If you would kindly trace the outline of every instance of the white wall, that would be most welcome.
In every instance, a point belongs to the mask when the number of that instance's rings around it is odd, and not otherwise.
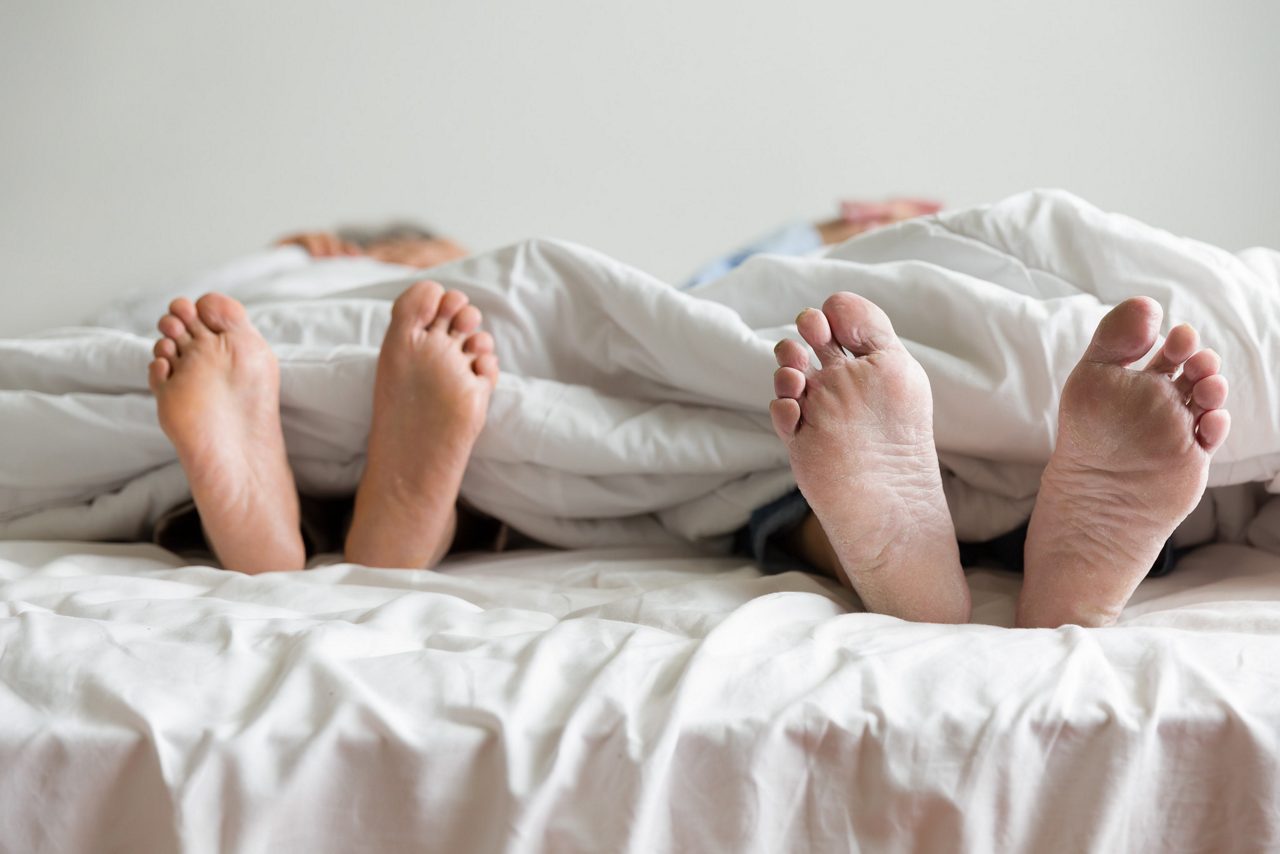
[[[1056,185],[1172,229],[1228,246],[1280,245],[1280,58],[1280,5],[1269,0],[1095,2],[810,2],[548,0],[536,3],[454,0],[343,3],[284,0],[191,4],[160,0],[0,2],[0,335],[76,320],[82,309],[131,288],[161,286],[292,229],[399,214],[420,216],[478,248],[540,234],[576,239],[670,278],[782,218],[826,214],[841,195],[932,194],[958,205],[988,200],[1031,186]]]

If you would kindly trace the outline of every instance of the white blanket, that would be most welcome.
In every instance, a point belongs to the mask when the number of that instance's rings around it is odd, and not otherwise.
[[[1195,552],[1171,576],[1144,582],[1117,629],[1007,630],[1019,581],[1012,573],[971,571],[977,626],[924,625],[858,612],[842,589],[798,572],[765,577],[744,561],[653,550],[523,553],[450,563],[442,572],[374,570],[346,565],[253,577],[193,566],[151,546],[0,543],[0,848],[7,852],[488,852],[970,852],[1269,851],[1280,845],[1275,651],[1280,634],[1280,558],[1241,546],[1212,545]]]
[[[726,277],[689,295],[588,249],[552,241],[532,241],[432,270],[432,277],[471,296],[497,339],[504,372],[463,487],[470,502],[544,542],[568,547],[693,542],[721,548],[754,508],[792,488],[784,449],[769,427],[773,342],[794,332],[794,314],[840,289],[861,293],[882,306],[932,379],[937,437],[958,532],[963,539],[985,539],[1015,527],[1029,512],[1041,469],[1053,445],[1057,392],[1107,307],[1133,294],[1152,295],[1167,308],[1166,326],[1190,320],[1222,355],[1232,386],[1233,432],[1210,469],[1212,486],[1263,481],[1280,490],[1280,255],[1259,249],[1236,255],[1101,212],[1066,194],[1035,191],[990,206],[909,222],[855,239],[816,259],[756,258]],[[145,302],[116,308],[114,321],[135,331],[86,327],[0,343],[0,537],[99,539],[141,537],[158,515],[184,498],[187,485],[159,428],[144,380],[153,338],[142,334],[164,306]],[[213,285],[241,297],[280,357],[285,433],[300,489],[321,494],[351,491],[362,468],[375,358],[390,306],[411,272],[358,259],[310,263],[298,249],[280,249],[245,260],[192,285],[193,292]],[[1248,531],[1252,500],[1235,493],[1198,524],[1211,537],[1273,543],[1276,529]]]

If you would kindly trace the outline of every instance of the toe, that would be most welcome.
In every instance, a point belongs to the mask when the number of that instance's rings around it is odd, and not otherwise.
[[[425,327],[435,319],[444,293],[443,287],[436,282],[424,280],[413,284],[397,298],[392,308],[392,322],[394,326],[416,329]]]
[[[158,330],[168,339],[174,343],[176,352],[180,352],[192,343],[192,337],[186,324],[179,318],[172,314],[165,314],[157,324]]]
[[[172,360],[177,358],[178,354],[178,349],[174,340],[168,337],[159,338],[153,348],[153,355],[158,359],[163,359]]]
[[[1216,451],[1225,441],[1229,433],[1231,420],[1228,410],[1223,409],[1215,409],[1204,414],[1199,420],[1197,428],[1197,439],[1202,448],[1209,453]]]
[[[169,378],[172,368],[169,360],[161,358],[157,358],[150,363],[148,369],[148,381],[153,393]]]
[[[1202,380],[1219,372],[1221,368],[1221,359],[1214,350],[1206,348],[1194,354],[1184,363],[1182,371],[1176,382],[1179,392],[1185,397],[1190,397],[1193,387]]]
[[[188,299],[184,297],[173,300],[169,308],[170,314],[178,318],[186,327],[192,337],[199,337],[208,333],[208,329],[200,318],[194,303]]]
[[[480,310],[473,305],[465,305],[453,318],[450,328],[450,334],[457,336],[465,336],[475,331],[481,325],[482,317]]]
[[[463,343],[463,351],[470,354],[478,356],[487,353],[492,353],[495,348],[495,343],[493,337],[488,332],[480,331],[469,336]]]
[[[473,369],[476,374],[492,381],[496,381],[499,374],[499,362],[497,356],[491,352],[479,355],[475,360],[473,364]]]
[[[243,305],[236,300],[220,293],[208,293],[201,297],[195,304],[197,315],[207,328],[216,333],[220,333],[232,330],[244,324],[246,320],[246,313]]]
[[[770,413],[775,432],[785,442],[790,440],[794,435],[798,427],[801,414],[799,403],[795,400],[784,398],[774,399],[770,404]]]
[[[823,310],[836,342],[855,356],[864,356],[874,352],[897,348],[901,346],[888,317],[878,306],[863,297],[847,292],[832,294],[824,303]]]
[[[793,339],[784,339],[775,346],[774,351],[779,366],[792,368],[802,372],[809,369],[809,359],[808,354],[804,347]]]
[[[432,331],[448,331],[455,318],[468,304],[468,298],[461,291],[451,290],[444,293],[440,301],[435,321],[431,325]]]
[[[1198,350],[1199,337],[1195,329],[1185,323],[1173,328],[1160,349],[1147,366],[1146,371],[1171,376]]]
[[[1199,410],[1208,411],[1219,409],[1225,405],[1228,395],[1229,388],[1227,378],[1220,374],[1215,374],[1201,380],[1193,386],[1190,398],[1191,405]]]
[[[1157,337],[1163,310],[1156,301],[1147,297],[1133,297],[1122,302],[1114,308],[1101,320],[1083,357],[1087,361],[1123,366],[1129,365],[1150,350]]]
[[[806,379],[802,372],[790,367],[779,367],[774,374],[774,389],[776,397],[781,398],[798,399],[805,389]]]
[[[801,336],[816,352],[821,363],[825,366],[837,363],[845,358],[843,350],[835,340],[828,320],[824,313],[815,309],[809,308],[800,313],[796,321],[798,331]]]

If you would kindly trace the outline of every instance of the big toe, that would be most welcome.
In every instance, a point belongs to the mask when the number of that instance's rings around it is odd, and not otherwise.
[[[1162,316],[1161,306],[1153,299],[1146,297],[1134,297],[1125,300],[1113,308],[1100,322],[1084,355],[1084,360],[1121,366],[1128,366],[1149,351],[1156,341]]]
[[[392,307],[392,325],[397,326],[405,326],[413,328],[425,327],[436,318],[445,289],[438,283],[431,281],[421,281],[412,285],[397,298]]]
[[[845,349],[856,356],[863,356],[873,352],[891,349],[901,346],[898,338],[887,315],[875,304],[863,297],[847,292],[839,292],[829,297],[824,304],[823,309],[836,340]]]
[[[195,307],[199,317],[210,330],[217,333],[230,331],[244,324],[247,316],[243,305],[236,300],[221,293],[208,293],[197,300]]]

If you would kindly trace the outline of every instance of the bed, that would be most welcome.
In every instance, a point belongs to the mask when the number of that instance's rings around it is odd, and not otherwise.
[[[0,851],[630,851],[1273,850],[1280,845],[1280,664],[1280,338],[1280,253],[1228,253],[1099,211],[1063,193],[1040,192],[879,230],[814,259],[759,258],[688,295],[581,246],[537,240],[433,270],[433,278],[468,292],[498,340],[504,371],[462,489],[468,502],[554,549],[458,557],[436,571],[374,570],[319,557],[308,572],[251,577],[195,565],[145,542],[154,521],[189,495],[144,384],[151,326],[165,301],[122,302],[93,326],[0,342]],[[1229,366],[1236,422],[1210,471],[1210,496],[1174,537],[1184,556],[1171,576],[1145,581],[1115,629],[1010,630],[1019,576],[971,566],[975,624],[948,628],[868,614],[842,588],[801,572],[766,575],[729,551],[729,541],[755,509],[795,486],[767,415],[771,347],[800,308],[845,287],[881,303],[933,383],[936,437],[950,506],[962,539],[987,540],[1024,522],[1053,439],[1058,389],[1107,306],[1138,292],[1157,297],[1173,321],[1191,318]],[[300,271],[298,249],[283,248],[209,274],[185,290],[227,289],[242,299],[281,360],[283,425],[299,487],[315,495],[351,491],[362,469],[370,380],[398,273],[348,260]]]

